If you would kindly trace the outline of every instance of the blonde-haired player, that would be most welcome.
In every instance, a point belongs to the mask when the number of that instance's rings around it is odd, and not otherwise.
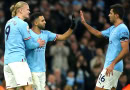
[[[9,90],[14,90],[18,87],[22,86],[24,89],[25,90],[32,90],[31,86],[32,82],[32,78],[30,70],[26,61],[25,52],[25,47],[31,49],[32,49],[43,46],[45,42],[40,39],[37,40],[37,42],[32,42],[32,40],[30,34],[28,32],[28,24],[23,20],[29,18],[29,13],[30,13],[28,4],[26,2],[20,1],[16,3],[17,4],[11,6],[10,10],[12,14],[12,18],[6,23],[5,30],[5,47],[4,64],[4,74],[6,82],[6,88]]]

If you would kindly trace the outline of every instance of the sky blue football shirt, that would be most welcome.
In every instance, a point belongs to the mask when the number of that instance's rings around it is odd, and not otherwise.
[[[27,30],[29,29],[28,25],[27,23],[16,16],[14,17],[7,22],[5,28],[5,49],[4,60],[4,64],[6,64],[14,62],[18,62],[25,61],[26,57],[25,59],[25,48],[24,39],[29,38],[30,36],[30,35]]]
[[[31,70],[31,72],[45,72],[46,71],[45,56],[46,45],[48,41],[52,41],[55,40],[56,36],[57,35],[49,31],[45,30],[41,30],[41,33],[39,34],[37,34],[30,29],[31,38],[35,41],[37,41],[38,38],[42,38],[40,39],[45,40],[45,44],[44,47],[33,49],[30,50],[30,49],[26,51],[26,55],[28,64]]]
[[[104,68],[107,68],[117,56],[118,56],[122,49],[121,45],[121,41],[124,41],[129,39],[129,32],[127,26],[123,23],[121,24],[116,27],[114,25],[109,28],[106,30],[102,31],[102,35],[105,37],[108,37],[109,39],[109,43],[106,55],[105,61]],[[116,70],[122,72],[123,72],[123,60],[120,61],[115,65],[114,70]]]

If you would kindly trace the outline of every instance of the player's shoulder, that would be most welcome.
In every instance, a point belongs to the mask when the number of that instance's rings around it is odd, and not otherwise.
[[[28,25],[28,23],[23,20],[20,20],[20,23],[23,25]]]
[[[120,25],[119,28],[122,28],[119,30],[123,31],[125,31],[129,32],[128,28],[124,23]]]
[[[47,34],[51,32],[47,30],[41,30],[41,33]]]
[[[21,19],[16,16],[13,18],[17,23],[20,23],[18,25],[22,26],[23,25],[28,25],[26,21],[25,23],[25,21]]]
[[[114,27],[114,25],[111,26],[105,30],[110,30],[111,31]]]
[[[12,26],[16,26],[17,24],[17,22],[14,17],[10,19],[9,19],[6,24],[5,27],[9,26],[7,25]]]
[[[16,22],[15,18],[14,17],[10,19],[7,21],[7,25],[8,24]]]
[[[126,25],[124,23],[120,25],[120,27],[127,28],[128,29]]]
[[[112,29],[116,26],[113,25],[108,28],[111,29]]]
[[[113,24],[112,26],[110,26],[109,28],[105,29],[110,32],[113,30],[114,26]]]

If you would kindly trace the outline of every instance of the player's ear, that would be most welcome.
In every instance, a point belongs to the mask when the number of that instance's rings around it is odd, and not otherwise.
[[[119,15],[117,14],[114,15],[118,18],[119,18]]]
[[[38,25],[38,23],[36,19],[34,22],[34,25]]]
[[[22,13],[22,9],[20,7],[19,10],[18,8],[16,12]]]

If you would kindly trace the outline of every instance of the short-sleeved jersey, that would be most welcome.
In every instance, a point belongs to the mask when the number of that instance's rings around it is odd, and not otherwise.
[[[34,49],[28,50],[26,50],[26,52],[27,62],[30,68],[31,72],[46,72],[45,56],[46,45],[48,41],[54,41],[56,38],[56,34],[46,30],[41,30],[41,33],[39,34],[37,34],[30,29],[31,38],[35,41],[36,41],[40,38],[43,40],[45,40],[45,44],[44,47]]]
[[[7,22],[5,28],[5,49],[4,60],[4,64],[12,63],[13,62],[17,62],[24,61],[26,60],[25,55],[25,48],[24,39],[26,39],[30,37],[30,34],[28,32],[28,25],[27,23],[16,16],[14,17]]]
[[[104,68],[107,68],[117,56],[118,56],[122,49],[121,44],[121,42],[129,39],[129,31],[126,25],[122,23],[123,24],[121,24],[116,27],[114,25],[109,28],[106,30],[102,31],[102,35],[105,37],[109,38],[109,43],[106,55],[106,60],[105,61]],[[114,70],[116,70],[122,72],[123,72],[123,60],[120,61],[115,65]]]

